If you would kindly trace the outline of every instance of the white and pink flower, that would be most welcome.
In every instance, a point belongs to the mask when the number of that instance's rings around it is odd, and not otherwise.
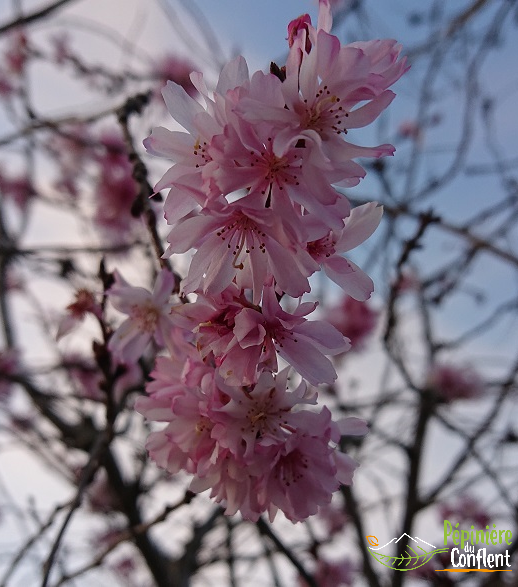
[[[116,359],[124,363],[132,363],[137,362],[144,352],[149,342],[154,339],[159,346],[164,346],[170,330],[173,326],[170,317],[171,305],[170,300],[175,283],[175,278],[168,270],[163,269],[158,276],[152,293],[141,287],[134,287],[127,283],[121,275],[115,270],[114,274],[115,282],[106,294],[114,307],[128,317],[111,336],[108,347]]]

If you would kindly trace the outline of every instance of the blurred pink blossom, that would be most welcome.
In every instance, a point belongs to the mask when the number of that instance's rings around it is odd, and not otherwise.
[[[123,241],[135,230],[137,223],[131,212],[132,207],[137,195],[137,186],[133,177],[133,168],[127,156],[124,142],[120,134],[112,131],[106,131],[100,136],[99,140],[103,148],[94,156],[99,166],[99,173],[96,186],[94,190],[96,207],[93,220],[108,241],[117,243]]]
[[[188,60],[177,56],[173,54],[165,54],[153,68],[153,76],[159,79],[161,89],[168,81],[172,81],[183,87],[190,96],[195,97],[198,93],[190,78],[190,74],[198,68]],[[157,91],[157,98],[161,98],[161,93]]]
[[[402,294],[407,293],[418,290],[420,286],[419,276],[412,270],[404,270],[398,277],[397,281],[394,282],[394,286],[399,293]]]
[[[99,402],[106,402],[106,391],[102,389],[102,384],[104,377],[97,366],[91,359],[75,353],[69,353],[63,357],[62,362],[71,378],[75,388],[75,392],[80,398]],[[142,383],[142,373],[138,364],[125,365],[123,373],[118,375],[113,386],[113,399],[115,403],[120,403],[125,395],[130,389],[135,388]],[[120,365],[117,372],[120,373]]]
[[[348,517],[345,511],[344,505],[338,505],[334,500],[330,503],[319,508],[318,516],[323,522],[330,537],[344,530],[348,523]]]
[[[13,175],[4,174],[0,169],[0,190],[5,197],[11,199],[21,212],[25,212],[30,201],[37,193],[30,179],[27,174]]]
[[[127,580],[129,580],[137,568],[136,562],[134,558],[130,557],[125,557],[118,560],[113,564],[113,568],[116,572]]]
[[[99,319],[101,318],[101,308],[100,303],[96,302],[94,293],[86,288],[80,288],[75,293],[75,301],[66,307],[66,313],[62,316],[58,322],[58,326],[56,338],[58,340],[69,333],[82,322],[87,314],[91,314],[95,316]]]
[[[373,309],[368,301],[358,301],[349,296],[345,295],[341,304],[328,310],[325,315],[325,319],[344,335],[348,337],[351,341],[351,351],[359,351],[364,347],[368,339],[374,331],[377,325],[379,317],[379,311]]]
[[[0,98],[7,99],[11,98],[15,91],[15,87],[10,78],[7,72],[3,71],[0,67]]]
[[[45,146],[51,157],[58,167],[58,177],[54,182],[55,188],[61,193],[65,193],[75,199],[79,196],[79,190],[80,180],[85,173],[88,163],[92,160],[93,154],[93,146],[95,142],[85,124],[81,123],[77,123],[62,128],[62,132],[58,134],[54,134],[46,141]]]
[[[97,471],[93,480],[87,488],[86,492],[89,508],[92,512],[102,513],[108,513],[120,510],[121,506],[121,502],[111,486],[110,486],[106,471],[102,468]],[[81,468],[78,472],[80,477],[82,470]]]
[[[439,518],[442,520],[447,519],[454,520],[463,524],[473,523],[478,528],[483,528],[491,522],[491,517],[486,508],[482,506],[481,501],[468,494],[462,494],[453,500],[439,505]]]
[[[15,75],[20,75],[23,71],[25,67],[29,51],[28,39],[23,29],[19,28],[10,33],[8,39],[8,48],[4,55],[4,57],[8,70]]]
[[[427,387],[435,391],[441,399],[447,402],[477,398],[483,394],[484,390],[484,382],[476,371],[470,366],[459,366],[451,364],[442,363],[437,363],[432,368],[427,377],[426,383]]]
[[[347,558],[339,562],[330,562],[319,558],[317,564],[317,568],[314,574],[315,583],[320,587],[346,587],[352,585],[358,570],[355,564]],[[300,587],[307,587],[307,583],[301,578],[299,578]]]
[[[417,142],[421,142],[423,135],[423,130],[421,126],[417,122],[409,120],[404,120],[399,124],[398,131],[399,136],[403,138],[407,138]]]
[[[72,53],[69,44],[70,38],[66,31],[62,31],[52,37],[50,41],[54,52],[53,56],[54,60],[57,65],[64,65],[69,58],[70,60]]]
[[[16,375],[19,367],[19,354],[17,350],[12,348],[10,349],[6,349],[0,350],[0,402],[4,402],[10,395],[12,390],[12,383],[10,380],[10,376]]]
[[[102,550],[110,548],[125,538],[127,534],[127,530],[124,528],[113,527],[97,532],[90,538],[90,542],[93,548],[97,550]]]

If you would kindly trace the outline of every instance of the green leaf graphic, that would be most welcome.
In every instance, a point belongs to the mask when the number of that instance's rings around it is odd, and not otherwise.
[[[434,549],[428,552],[424,551],[420,554],[414,550],[411,546],[407,546],[407,551],[399,556],[390,556],[375,552],[369,548],[369,551],[376,560],[385,566],[394,570],[403,571],[407,571],[417,569],[425,564],[436,554],[448,552],[449,548]]]

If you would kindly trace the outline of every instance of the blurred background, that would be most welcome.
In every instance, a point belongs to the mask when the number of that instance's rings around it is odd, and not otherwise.
[[[317,5],[309,0],[261,1],[217,0],[4,0],[0,3],[0,311],[2,322],[0,357],[0,585],[139,585],[273,585],[517,585],[516,572],[452,574],[450,556],[437,555],[415,570],[401,573],[379,563],[369,552],[367,536],[376,536],[381,546],[404,533],[444,547],[443,522],[447,519],[467,529],[491,527],[517,532],[517,487],[518,256],[517,109],[518,3],[514,0],[333,0],[334,32],[343,43],[390,37],[401,43],[412,69],[395,84],[396,99],[373,125],[349,132],[350,141],[367,146],[391,142],[396,148],[395,157],[361,162],[368,175],[359,185],[344,192],[355,206],[374,200],[385,206],[381,227],[349,257],[374,279],[375,291],[369,302],[356,302],[323,276],[314,277],[311,299],[320,301],[319,313],[352,340],[352,351],[336,359],[339,380],[318,393],[334,414],[365,418],[371,431],[364,439],[343,443],[360,464],[351,487],[338,492],[329,507],[297,526],[279,516],[273,524],[228,518],[205,495],[191,496],[188,475],[169,476],[147,460],[144,446],[148,427],[132,406],[153,369],[153,352],[117,378],[118,413],[110,419],[98,346],[103,334],[94,316],[69,309],[84,290],[101,300],[104,275],[117,268],[132,284],[150,287],[154,273],[153,250],[128,154],[133,148],[143,162],[153,186],[169,165],[146,154],[141,142],[156,125],[179,130],[167,112],[159,90],[171,79],[196,96],[188,73],[201,70],[211,90],[224,63],[242,53],[251,72],[283,64],[287,54],[287,23],[304,12],[316,23]],[[167,232],[160,200],[152,199],[148,208],[163,243]],[[110,422],[114,437],[98,455],[95,442]],[[120,116],[133,97],[146,95],[129,120]],[[173,268],[184,277],[189,257],[173,256]],[[509,551],[514,568],[516,542],[494,546],[494,552]],[[401,555],[408,541],[404,539],[393,553]],[[122,319],[112,311],[110,325]]]

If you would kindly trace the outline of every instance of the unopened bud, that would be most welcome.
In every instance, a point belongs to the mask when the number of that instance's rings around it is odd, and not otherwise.
[[[304,14],[291,21],[288,26],[288,36],[287,40],[290,48],[292,47],[296,39],[301,31],[305,30],[306,32],[305,49],[306,53],[310,52],[312,45],[308,35],[309,27],[311,24],[311,19],[309,14]]]

